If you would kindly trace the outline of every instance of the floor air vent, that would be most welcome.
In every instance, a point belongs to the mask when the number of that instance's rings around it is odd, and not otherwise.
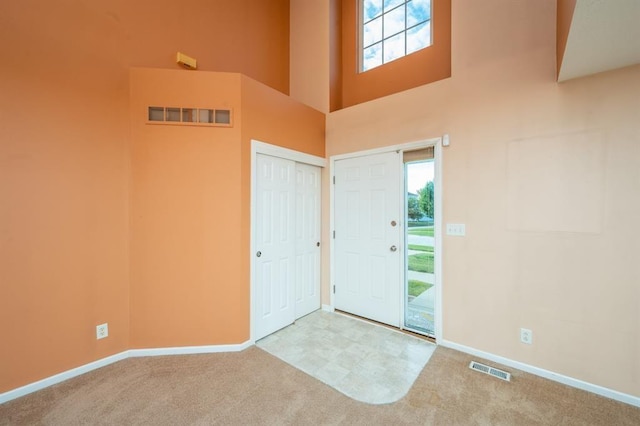
[[[479,363],[475,361],[472,361],[469,366],[470,369],[478,371],[498,378],[502,380],[509,381],[511,376],[510,373],[501,370]]]

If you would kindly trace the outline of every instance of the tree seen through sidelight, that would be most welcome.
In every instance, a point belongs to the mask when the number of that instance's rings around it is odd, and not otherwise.
[[[406,238],[407,244],[405,323],[405,327],[429,335],[434,335],[434,295],[435,273],[434,262],[435,250],[434,227],[434,160],[427,160],[418,162],[406,163],[406,172],[407,194],[406,200],[407,232]]]

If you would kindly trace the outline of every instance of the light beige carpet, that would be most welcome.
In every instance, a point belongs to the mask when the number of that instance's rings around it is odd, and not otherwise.
[[[640,409],[513,370],[513,381],[509,383],[469,370],[470,357],[458,352],[438,347],[407,395],[395,404],[371,405],[354,400],[256,347],[237,353],[139,358],[128,359],[16,400],[0,405],[0,425],[207,425],[211,424],[240,425],[314,425],[333,424],[356,425],[591,425],[640,425]]]

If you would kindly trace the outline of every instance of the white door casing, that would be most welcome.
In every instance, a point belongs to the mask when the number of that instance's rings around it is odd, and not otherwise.
[[[335,220],[335,289],[334,302],[335,308],[397,327],[400,325],[401,279],[402,252],[401,247],[401,212],[400,199],[401,177],[398,152],[387,152],[335,161]]]
[[[318,166],[296,163],[295,168],[296,177],[295,182],[295,253],[296,257],[295,270],[295,319],[299,318],[319,309],[321,304],[320,295],[320,239],[321,223],[320,219],[321,185],[321,170]]]
[[[294,199],[295,193],[295,161],[259,154],[256,159],[256,228],[254,250],[255,262],[256,298],[255,339],[259,339],[293,323],[295,316],[295,305],[293,288],[295,265],[295,245],[293,227],[289,225],[294,221],[295,209]]]

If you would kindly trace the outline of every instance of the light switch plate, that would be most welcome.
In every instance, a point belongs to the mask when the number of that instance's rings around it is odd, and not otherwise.
[[[465,236],[466,234],[466,229],[465,224],[447,224],[446,227],[446,234],[452,236]]]

